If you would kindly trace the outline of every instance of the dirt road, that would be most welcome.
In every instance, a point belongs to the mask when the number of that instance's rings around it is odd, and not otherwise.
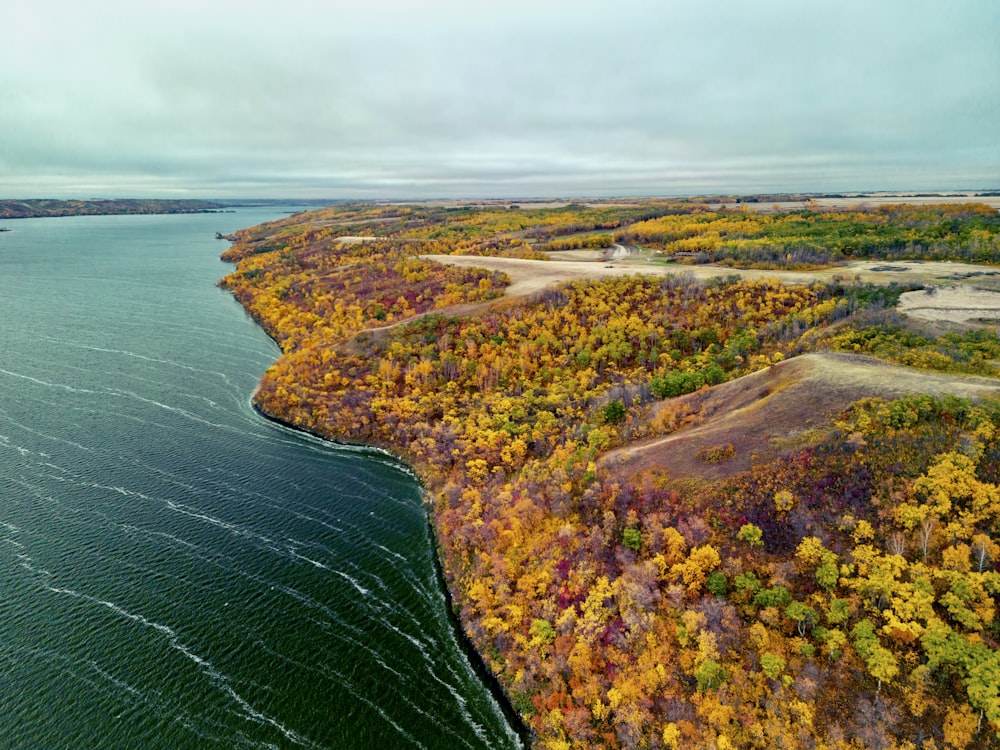
[[[840,280],[846,282],[858,281],[882,284],[920,284],[935,288],[936,294],[917,292],[905,296],[899,311],[925,319],[957,322],[979,319],[997,319],[1000,315],[1000,293],[976,288],[974,284],[993,278],[1000,285],[1000,267],[983,265],[932,261],[856,261],[843,266],[812,271],[779,271],[731,268],[713,265],[687,265],[652,262],[647,258],[633,256],[613,261],[581,260],[579,251],[573,260],[529,260],[481,256],[425,255],[424,259],[455,266],[482,268],[505,272],[512,281],[505,293],[510,297],[530,295],[559,282],[637,274],[658,276],[688,274],[699,279],[735,275],[750,279],[778,279],[791,285]],[[601,254],[593,252],[595,259]]]

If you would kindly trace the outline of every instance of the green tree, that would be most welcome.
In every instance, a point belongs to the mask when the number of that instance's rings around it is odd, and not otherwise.
[[[813,608],[799,601],[793,601],[785,608],[785,614],[796,623],[797,629],[800,636],[804,637],[807,629],[813,625],[816,621],[816,613]]]
[[[532,621],[529,632],[532,637],[531,641],[533,645],[540,646],[548,645],[554,641],[556,637],[556,633],[551,623],[547,620],[538,618]]]
[[[616,399],[606,403],[603,409],[603,413],[604,421],[609,424],[614,424],[622,422],[626,416],[626,408],[622,401]]]
[[[714,571],[708,576],[706,586],[709,592],[718,597],[722,597],[726,594],[728,586],[728,582],[725,574],[720,571]]]
[[[759,527],[751,523],[742,525],[737,535],[738,539],[747,543],[752,547],[758,547],[763,546],[763,532]]]
[[[726,679],[727,675],[726,671],[717,661],[710,659],[705,659],[697,668],[695,672],[695,677],[698,683],[699,687],[703,692],[719,686]]]
[[[785,659],[778,655],[770,653],[766,653],[761,656],[761,666],[764,673],[771,679],[775,680],[779,679],[786,666]]]
[[[852,637],[855,650],[865,663],[870,674],[877,680],[876,701],[880,692],[883,681],[890,681],[898,675],[899,671],[898,664],[892,652],[882,646],[875,632],[875,625],[869,620],[863,619],[852,629]]]
[[[971,650],[968,660],[968,674],[964,681],[970,703],[980,711],[978,733],[984,715],[995,726],[1000,728],[1000,652],[992,650],[982,644],[976,644]]]
[[[635,551],[639,551],[642,545],[641,531],[635,528],[626,528],[623,533],[623,542],[624,546]]]

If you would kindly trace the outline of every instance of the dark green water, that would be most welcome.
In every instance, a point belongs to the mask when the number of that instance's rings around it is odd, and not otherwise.
[[[0,234],[0,748],[463,748],[517,747],[518,743],[497,704],[474,673],[455,638],[437,578],[418,485],[399,465],[372,452],[336,448],[265,421],[250,408],[249,394],[278,349],[215,282],[229,269],[216,258],[226,245],[213,235],[278,217],[280,210],[246,209],[234,214],[41,219],[7,222],[12,231]]]

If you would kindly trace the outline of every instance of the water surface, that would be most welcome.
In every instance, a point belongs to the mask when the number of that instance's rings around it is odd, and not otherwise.
[[[456,641],[433,565],[433,554],[417,483],[399,464],[372,452],[338,448],[263,420],[249,405],[249,393],[278,350],[229,295],[213,285],[230,268],[216,258],[226,245],[213,235],[278,217],[274,208],[205,215],[97,217],[19,220],[0,239],[0,748],[238,748],[242,747],[487,748],[517,747],[517,740]]]

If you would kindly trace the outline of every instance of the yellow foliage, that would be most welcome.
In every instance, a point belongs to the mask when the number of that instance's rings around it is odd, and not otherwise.
[[[787,490],[780,490],[774,494],[774,503],[775,507],[778,512],[786,512],[794,508],[796,501],[792,493]]]
[[[856,525],[852,537],[857,544],[861,544],[873,540],[875,536],[875,532],[870,523],[866,520],[859,520]]]
[[[611,713],[612,707],[608,705],[604,705],[599,698],[593,705],[591,711],[595,720],[599,722],[605,721]]]
[[[666,549],[664,556],[665,562],[670,565],[678,563],[682,561],[687,549],[687,543],[683,536],[673,526],[668,526],[663,530],[662,537],[663,544]]]
[[[942,550],[942,566],[946,569],[961,572],[968,572],[972,570],[971,555],[971,549],[967,544],[959,543],[952,546],[947,547]]]
[[[673,722],[669,722],[664,727],[662,734],[662,739],[665,747],[671,750],[677,750],[680,746],[681,733],[677,725]]]
[[[473,483],[480,484],[484,483],[489,474],[489,465],[484,459],[478,458],[473,458],[466,461],[466,474]]]
[[[945,747],[960,749],[970,747],[974,739],[977,726],[977,716],[968,705],[963,705],[956,707],[950,708],[946,714],[943,726]]]
[[[808,566],[816,566],[821,561],[828,552],[823,545],[820,539],[814,536],[803,537],[798,546],[796,552],[796,557]]]
[[[670,570],[671,577],[675,580],[682,580],[691,594],[698,593],[705,584],[708,574],[720,565],[721,559],[717,550],[711,545],[703,545],[692,550],[685,561],[672,566]]]

